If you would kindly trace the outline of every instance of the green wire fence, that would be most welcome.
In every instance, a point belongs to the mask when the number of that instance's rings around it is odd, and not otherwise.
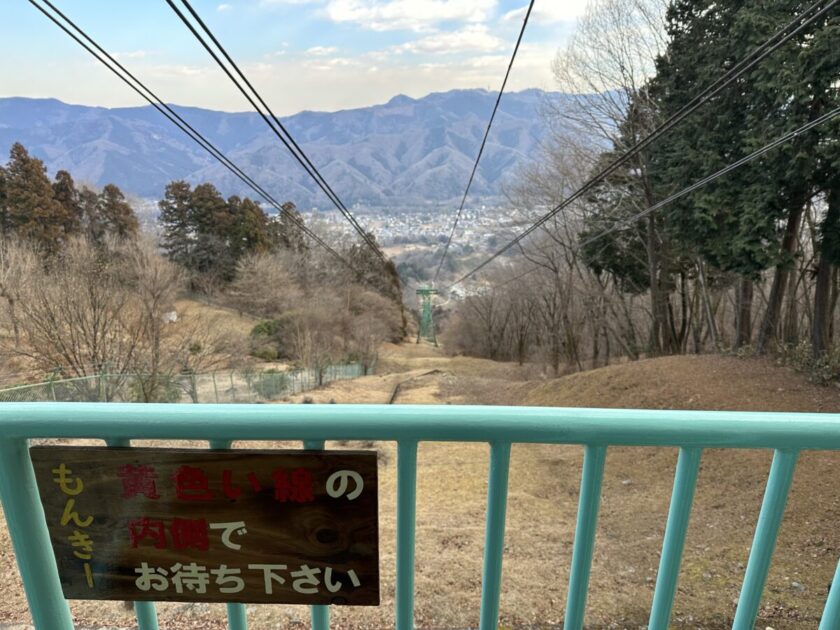
[[[360,363],[345,363],[316,368],[307,368],[283,370],[274,369],[260,370],[255,369],[221,370],[207,373],[157,374],[98,374],[73,378],[47,380],[43,382],[20,385],[0,390],[0,402],[128,402],[211,403],[254,403],[278,400],[316,388],[335,381],[352,379],[372,373],[374,366]]]

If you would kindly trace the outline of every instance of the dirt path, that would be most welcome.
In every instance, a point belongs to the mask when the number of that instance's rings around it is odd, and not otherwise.
[[[681,357],[643,361],[553,380],[541,380],[535,369],[461,357],[449,358],[433,347],[410,344],[383,348],[378,375],[342,382],[296,397],[295,401],[387,403],[397,383],[403,383],[396,404],[525,404],[769,410],[840,411],[840,390],[813,387],[796,374],[764,362],[718,357]],[[419,628],[461,628],[477,626],[480,589],[488,447],[481,444],[425,444],[421,445],[418,459],[417,624]],[[579,447],[515,445],[512,456],[501,613],[503,627],[549,627],[562,625],[576,511],[582,452]],[[586,624],[588,628],[641,628],[647,622],[676,458],[676,450],[617,448],[608,453]],[[770,461],[770,453],[715,450],[704,455],[673,619],[674,628],[729,628]],[[840,491],[836,482],[838,456],[817,452],[801,457],[757,628],[815,628],[840,549]],[[392,443],[330,443],[327,448],[375,447],[380,453],[380,501],[382,604],[379,608],[333,609],[333,628],[393,628],[395,449]],[[4,528],[0,523],[0,578],[5,596],[0,604],[0,622],[24,622],[28,618]],[[161,604],[161,628],[224,628],[222,606]],[[79,625],[131,628],[132,618],[117,603],[72,602]],[[307,609],[289,606],[249,606],[249,619],[254,628],[307,627]],[[240,447],[267,446],[239,441]]]

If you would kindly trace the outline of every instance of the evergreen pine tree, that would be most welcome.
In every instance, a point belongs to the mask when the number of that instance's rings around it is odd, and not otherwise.
[[[779,148],[674,203],[666,212],[670,229],[689,251],[698,253],[716,268],[740,275],[739,316],[736,320],[736,346],[751,342],[752,283],[766,268],[783,264],[795,239],[785,239],[785,223],[793,236],[807,198],[808,176],[798,165],[791,169],[803,147],[795,142]],[[801,113],[786,78],[791,61],[802,47],[803,35],[778,50],[755,69],[744,74],[711,101],[686,118],[652,147],[652,175],[659,198],[682,188],[748,154],[790,129],[802,125]],[[659,58],[652,90],[664,118],[677,112],[697,94],[741,60],[804,7],[800,2],[764,3],[714,3],[707,0],[675,0],[668,10],[669,45],[666,53]],[[779,305],[782,294],[774,289],[769,302]],[[773,285],[780,289],[787,284],[778,275]]]
[[[53,195],[54,199],[63,207],[66,217],[66,222],[62,229],[66,235],[75,234],[79,232],[81,228],[82,218],[82,208],[80,200],[80,195],[76,188],[72,177],[68,171],[61,170],[56,173],[55,180],[52,185]]]
[[[271,223],[271,239],[275,247],[286,249],[297,254],[304,254],[308,249],[306,233],[300,228],[304,223],[303,217],[293,202],[286,202],[281,206],[282,210]]]
[[[85,186],[78,193],[78,200],[81,219],[80,220],[80,229],[82,234],[92,243],[100,243],[104,242],[106,231],[106,226],[103,219],[99,211],[99,196],[96,192]]]
[[[99,196],[97,207],[98,213],[105,227],[106,232],[122,240],[136,236],[139,230],[139,223],[133,210],[127,202],[121,190],[113,184],[108,184],[103,189]]]
[[[31,240],[41,246],[46,253],[53,254],[60,250],[64,236],[63,226],[67,224],[69,215],[63,206],[54,199],[52,185],[46,174],[46,168],[41,160],[31,157],[21,143],[16,143],[11,147],[10,160],[7,167],[6,188],[7,211],[6,220],[8,229],[22,237]]]
[[[228,204],[213,184],[205,183],[197,186],[192,190],[190,209],[190,223],[195,233],[195,244],[188,266],[191,270],[221,278],[232,277],[235,267],[235,262],[228,246],[230,235],[230,229],[233,223]]]
[[[825,203],[826,211],[820,222],[816,269],[816,281],[813,308],[813,315],[810,338],[814,354],[818,357],[826,354],[835,332],[832,325],[833,311],[836,307],[838,290],[832,287],[832,277],[840,262],[840,142],[840,120],[835,118],[814,133],[809,147],[814,153],[817,163],[813,173],[816,187]],[[814,118],[840,106],[840,83],[837,79],[837,69],[840,65],[840,48],[837,44],[840,33],[840,17],[834,12],[823,23],[796,58],[797,70],[792,73],[792,78],[797,80],[798,94],[810,89],[809,118]]]
[[[245,253],[263,252],[269,250],[271,244],[268,229],[268,219],[259,204],[249,198],[241,199],[232,196],[228,201],[229,212],[232,218],[232,224],[230,228],[230,235],[229,248],[231,257],[237,262]]]
[[[172,181],[166,187],[164,197],[158,204],[160,212],[158,222],[162,230],[161,246],[170,260],[186,268],[190,268],[190,263],[195,245],[196,234],[192,221],[192,197],[190,185],[184,181]]]

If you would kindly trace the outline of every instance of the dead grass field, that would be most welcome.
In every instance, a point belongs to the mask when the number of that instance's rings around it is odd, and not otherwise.
[[[469,403],[658,408],[815,411],[840,412],[840,389],[810,386],[800,375],[766,362],[713,356],[653,359],[550,380],[538,380],[534,369],[461,357],[450,358],[430,346],[408,344],[383,348],[378,375],[337,383],[305,395],[317,402],[387,402],[396,383],[404,383],[397,403],[462,404]],[[418,469],[416,616],[419,628],[464,628],[477,626],[481,573],[488,448],[482,444],[426,444],[420,446]],[[562,627],[583,452],[579,447],[515,445],[512,456],[501,613],[502,627]],[[587,615],[587,628],[644,628],[647,622],[676,459],[676,450],[617,448],[608,452]],[[712,629],[730,627],[770,461],[770,453],[715,450],[704,453],[672,627]],[[815,628],[840,549],[840,490],[837,483],[838,455],[811,452],[800,459],[757,629]],[[393,628],[395,445],[377,442],[380,459],[380,503],[382,604],[379,608],[331,609],[335,628]],[[26,622],[28,615],[4,524],[0,524],[0,622]],[[223,605],[160,605],[161,628],[224,628]],[[132,616],[116,603],[72,602],[80,626],[132,628]],[[252,628],[303,628],[309,619],[306,608],[289,606],[249,606]],[[370,445],[328,443],[328,448],[356,448]],[[241,442],[240,447],[266,445]]]
[[[223,326],[224,330],[239,334],[245,337],[249,335],[252,329],[260,320],[247,314],[243,314],[228,308],[199,301],[194,299],[183,298],[176,301],[175,306],[179,321],[198,317],[212,321],[218,325]]]

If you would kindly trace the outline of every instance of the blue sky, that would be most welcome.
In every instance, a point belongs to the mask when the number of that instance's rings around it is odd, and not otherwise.
[[[400,93],[416,97],[435,91],[479,87],[497,91],[517,36],[527,0],[231,0],[221,1],[192,0],[193,5],[277,112],[285,115],[305,109],[334,110],[383,102]],[[56,5],[167,101],[229,111],[245,111],[249,107],[163,0],[52,0]],[[25,0],[1,0],[0,5],[0,96],[56,97],[67,102],[113,107],[139,104],[139,98]],[[538,0],[507,89],[552,88],[551,61],[574,28],[575,19],[585,8],[586,0]]]

